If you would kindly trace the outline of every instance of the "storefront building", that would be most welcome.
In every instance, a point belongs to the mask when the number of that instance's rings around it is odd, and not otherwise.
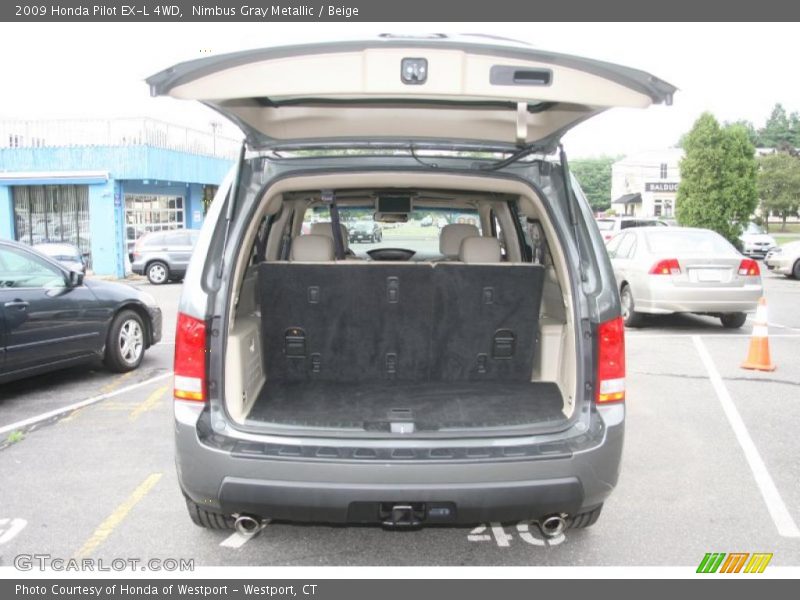
[[[617,214],[668,219],[675,219],[676,197],[680,179],[679,162],[683,155],[682,149],[671,148],[665,150],[640,153],[628,156],[612,164],[612,187],[611,194],[612,208]]]
[[[148,232],[166,229],[198,228],[202,225],[206,209],[218,185],[233,162],[239,144],[235,139],[218,137],[215,131],[203,132],[148,119],[123,119],[107,121],[0,121],[0,238],[13,239],[30,244],[60,241],[77,245],[89,256],[92,270],[97,274],[121,277],[125,275],[125,258],[138,237]]]

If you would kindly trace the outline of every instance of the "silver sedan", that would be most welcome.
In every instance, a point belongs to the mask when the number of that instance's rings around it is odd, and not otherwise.
[[[796,241],[785,244],[782,246],[771,249],[767,254],[764,261],[766,265],[771,271],[800,280],[800,241]]]
[[[607,247],[621,295],[623,318],[627,326],[641,326],[645,314],[695,313],[717,316],[725,328],[739,328],[745,323],[746,313],[754,311],[763,291],[758,263],[741,255],[728,241],[713,231],[702,229],[674,227],[646,227],[622,231],[609,241]]]

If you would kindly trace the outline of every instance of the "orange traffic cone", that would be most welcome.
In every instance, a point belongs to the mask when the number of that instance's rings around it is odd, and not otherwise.
[[[761,297],[757,308],[748,355],[741,368],[754,370],[769,371],[774,371],[777,367],[771,363],[768,335],[768,329],[767,306],[765,297]]]

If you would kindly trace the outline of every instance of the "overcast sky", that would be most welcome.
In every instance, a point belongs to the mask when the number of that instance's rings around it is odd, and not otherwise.
[[[781,102],[789,110],[800,110],[800,86],[797,75],[797,46],[800,35],[799,24],[554,24],[550,23],[468,24],[371,24],[273,23],[147,24],[1,23],[0,28],[0,118],[151,116],[208,130],[216,115],[203,107],[165,98],[152,99],[142,79],[178,61],[244,49],[331,39],[368,37],[386,31],[404,33],[431,32],[492,34],[526,41],[538,48],[587,56],[646,70],[680,88],[671,107],[658,106],[646,110],[614,109],[579,126],[565,137],[565,144],[572,157],[608,154],[623,154],[672,146],[703,110],[709,110],[721,120],[749,119],[761,127],[775,102]]]

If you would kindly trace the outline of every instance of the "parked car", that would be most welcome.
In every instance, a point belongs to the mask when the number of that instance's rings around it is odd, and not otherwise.
[[[33,248],[42,253],[57,261],[69,270],[85,274],[88,266],[87,262],[88,253],[84,254],[80,248],[71,244],[50,242],[51,243],[36,244]]]
[[[381,226],[377,223],[373,221],[357,221],[348,225],[349,236],[349,243],[366,242],[374,243],[382,241],[382,233]]]
[[[0,383],[101,359],[110,370],[120,372],[133,370],[140,365],[147,349],[161,339],[162,313],[152,296],[127,285],[95,279],[85,279],[82,272],[71,270],[46,255],[20,243],[0,240],[0,312],[5,326],[0,332]]]
[[[429,214],[421,219],[420,224],[421,227],[429,227],[433,225],[433,219]]]
[[[600,230],[604,240],[608,241],[621,231],[625,229],[636,227],[663,226],[668,226],[667,222],[655,218],[622,216],[624,217],[604,217],[596,219],[597,226]]]
[[[140,275],[146,275],[150,283],[154,285],[160,285],[172,280],[181,280],[184,276],[191,256],[198,239],[199,230],[176,229],[145,234],[137,240],[133,250],[133,260],[131,267],[133,272]]]
[[[795,279],[800,280],[800,240],[792,242],[772,248],[767,254],[764,260],[765,264],[769,270]]]
[[[178,476],[191,519],[200,526],[254,532],[264,519],[382,524],[391,527],[537,519],[547,536],[594,523],[617,481],[621,458],[625,410],[624,326],[610,262],[586,199],[573,178],[567,178],[556,151],[561,137],[571,126],[613,106],[638,107],[669,101],[676,88],[645,72],[593,60],[539,51],[526,45],[443,37],[435,39],[385,36],[379,39],[247,51],[179,64],[147,79],[153,94],[200,100],[243,126],[248,149],[217,191],[187,272],[178,311],[174,373],[176,457]],[[453,249],[454,261],[416,260],[413,249],[391,248],[391,260],[345,260],[340,237],[298,233],[307,213],[337,204],[400,220],[417,210],[474,211],[478,222],[443,227],[439,246]],[[535,225],[541,232],[535,253],[526,231]],[[500,224],[506,245],[503,253],[490,218]],[[289,158],[298,149],[314,150],[298,158]],[[427,150],[423,161],[416,152],[419,143]],[[334,229],[339,211],[330,211]]]
[[[619,233],[606,244],[621,297],[623,318],[627,326],[640,326],[646,314],[694,313],[717,316],[725,328],[739,328],[745,323],[746,313],[754,311],[763,291],[758,263],[749,258],[745,258],[723,237],[711,230],[679,227],[644,227]]]
[[[742,234],[739,238],[741,245],[741,250],[744,255],[757,258],[764,258],[771,249],[775,248],[777,244],[775,240],[771,235],[767,234],[763,228],[755,223],[750,221]]]

